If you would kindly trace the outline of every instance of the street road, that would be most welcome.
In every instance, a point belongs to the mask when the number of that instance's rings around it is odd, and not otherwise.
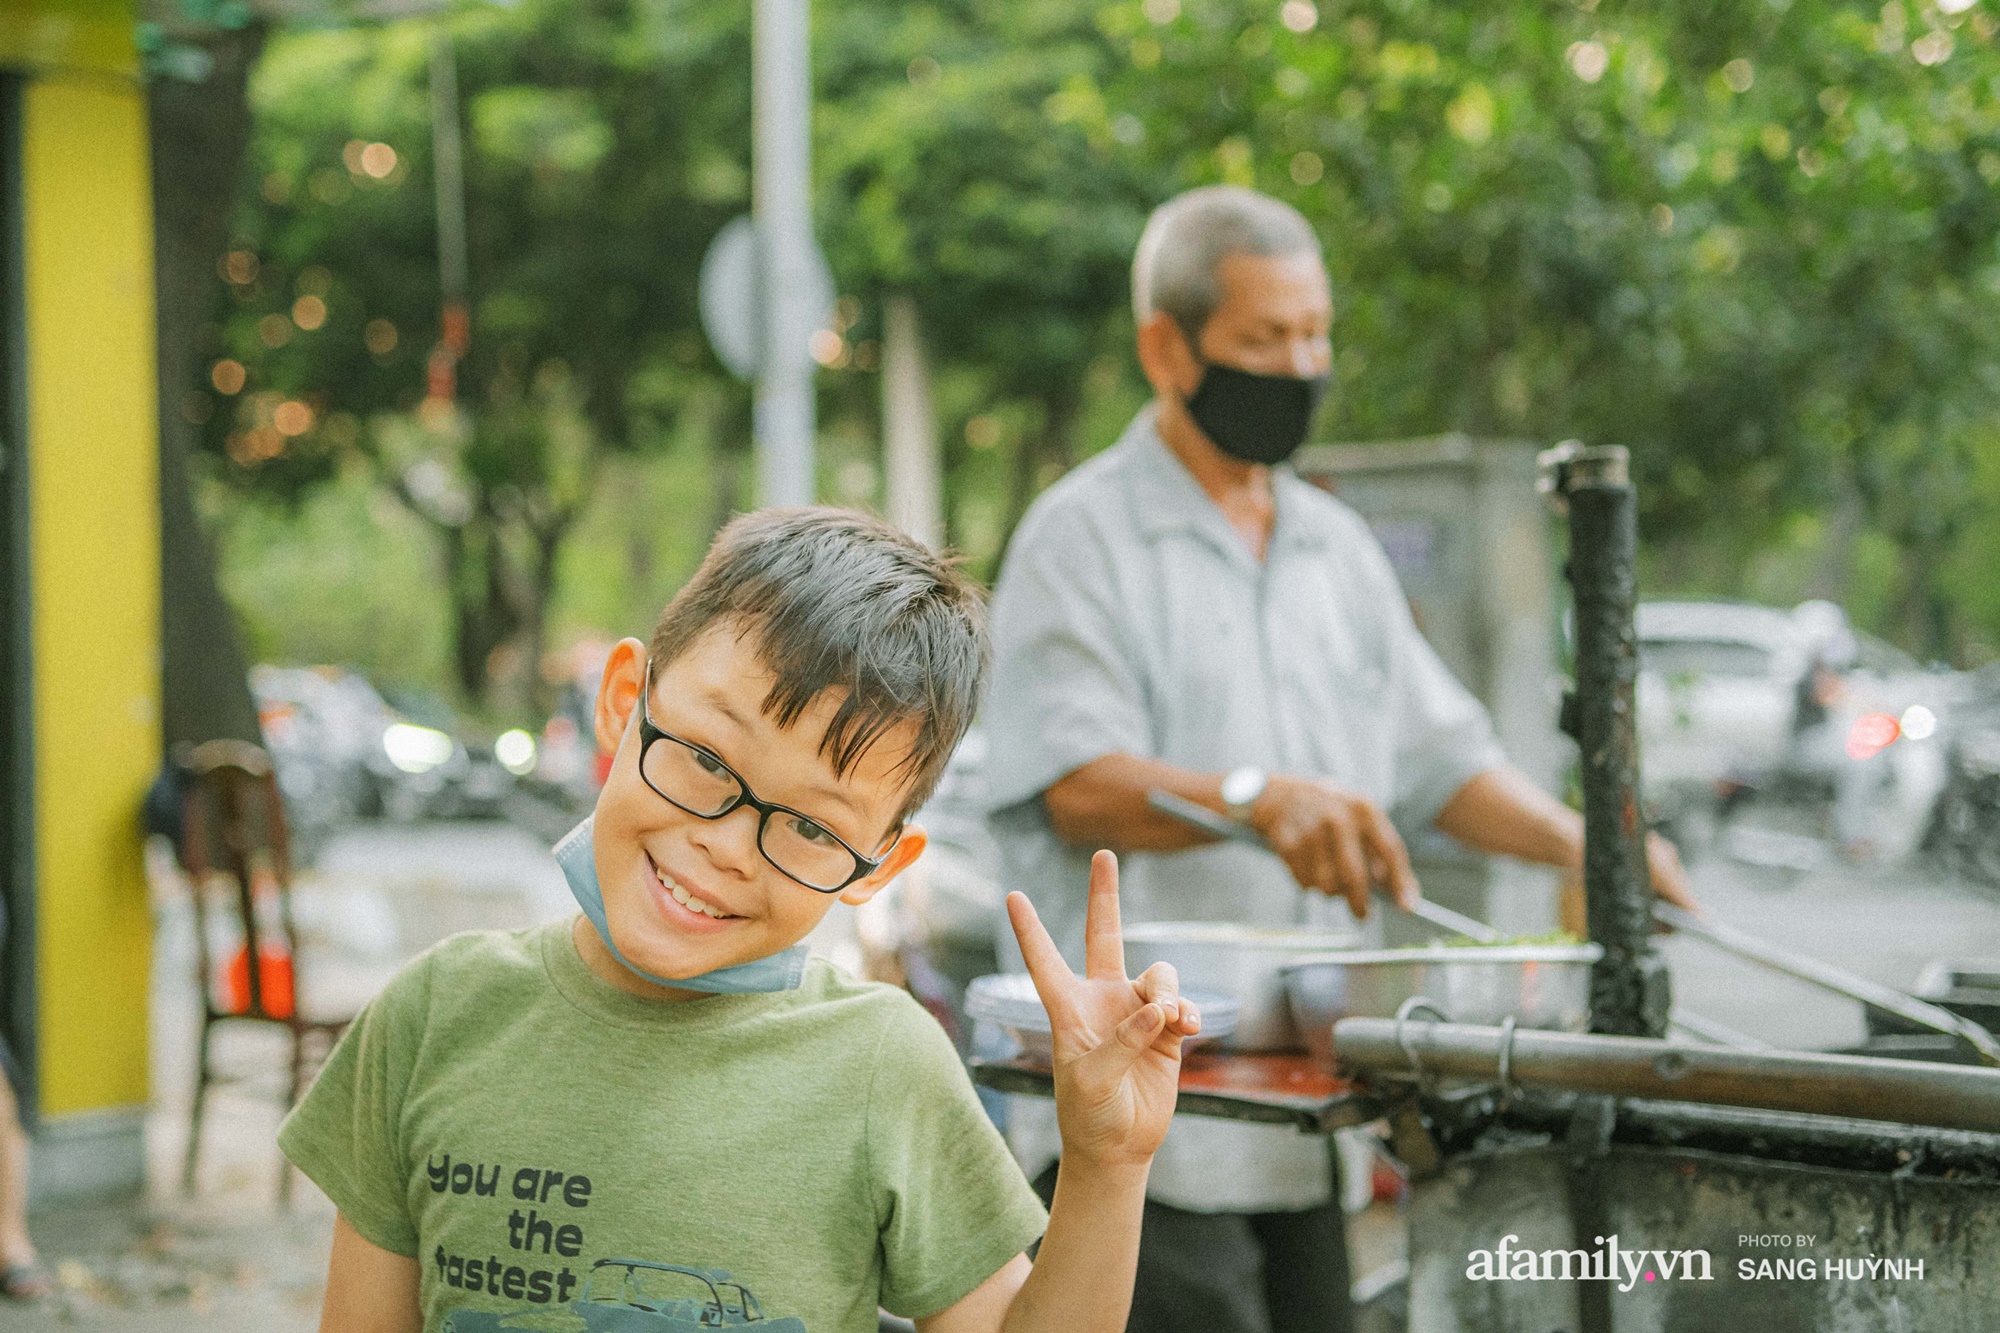
[[[1777,944],[1840,966],[1884,984],[1908,990],[1926,963],[1938,957],[2000,960],[2000,889],[1946,878],[1920,864],[1851,868],[1830,857],[1823,868],[1802,874],[1747,866],[1714,856],[1693,866],[1695,892],[1714,918]],[[1855,1003],[1740,960],[1698,940],[1674,938],[1662,945],[1672,965],[1675,1002],[1780,1047],[1804,1049],[1849,1046],[1864,1038],[1862,1011]]]

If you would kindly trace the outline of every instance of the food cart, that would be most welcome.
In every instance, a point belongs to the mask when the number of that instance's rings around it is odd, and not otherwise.
[[[2000,1298],[2000,1045],[1971,1018],[1985,991],[1960,1005],[1919,1001],[1666,907],[1656,914],[1714,944],[1837,990],[1868,1005],[1870,1032],[1905,1041],[1867,1047],[1925,1058],[1771,1051],[1720,1030],[1701,1041],[1667,1036],[1673,1014],[1669,973],[1651,943],[1656,916],[1645,868],[1633,720],[1635,508],[1624,450],[1565,447],[1548,455],[1544,485],[1569,518],[1577,677],[1562,722],[1580,748],[1585,820],[1587,921],[1592,944],[1587,1033],[1449,1020],[1418,995],[1389,1015],[1340,1017],[1331,1027],[1331,1067],[1307,1055],[1192,1052],[1184,1063],[1180,1112],[1289,1124],[1308,1134],[1379,1122],[1410,1179],[1406,1308],[1410,1333],[1629,1333],[1753,1326],[1761,1333],[1966,1332],[1993,1327]],[[1029,1061],[979,1064],[977,1081],[1005,1091],[1050,1095],[1052,1076]],[[1936,998],[1964,997],[1955,974]]]

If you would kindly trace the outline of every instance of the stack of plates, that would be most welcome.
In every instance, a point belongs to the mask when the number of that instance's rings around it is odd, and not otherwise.
[[[970,1017],[1002,1027],[1020,1044],[1025,1055],[1047,1063],[1052,1057],[1051,1023],[1031,980],[1027,974],[994,974],[975,979],[967,989],[964,1009]],[[1227,1036],[1235,1028],[1239,1007],[1233,996],[1201,989],[1182,992],[1199,1009],[1203,1029],[1187,1046]]]

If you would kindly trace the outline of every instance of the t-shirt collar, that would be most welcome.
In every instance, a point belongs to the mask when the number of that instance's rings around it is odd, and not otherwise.
[[[617,988],[596,975],[581,957],[574,940],[574,926],[581,916],[571,916],[543,926],[540,943],[544,967],[555,989],[584,1015],[615,1026],[684,1032],[703,1030],[736,1022],[790,1002],[799,992],[795,990],[738,994],[720,994],[679,1001],[644,998]]]

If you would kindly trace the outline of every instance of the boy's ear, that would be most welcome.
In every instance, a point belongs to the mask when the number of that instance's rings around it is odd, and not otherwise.
[[[839,897],[840,901],[856,906],[866,903],[919,857],[928,845],[928,835],[922,827],[913,823],[905,826],[899,839],[876,871],[842,891]]]
[[[627,637],[615,644],[607,658],[595,703],[594,734],[601,753],[616,754],[644,687],[647,649],[639,639]]]

